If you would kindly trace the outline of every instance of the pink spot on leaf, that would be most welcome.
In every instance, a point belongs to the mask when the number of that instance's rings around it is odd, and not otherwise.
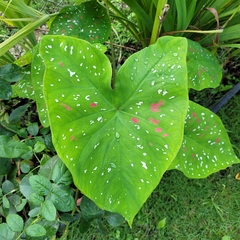
[[[158,103],[152,103],[150,106],[151,111],[154,112],[160,112],[159,107],[164,106],[164,104],[162,100],[158,101]]]
[[[137,124],[141,121],[138,119],[133,117],[132,119],[131,117],[132,122],[137,123]]]
[[[61,62],[57,63],[62,67],[64,67],[64,64]]]
[[[192,157],[195,161],[196,159],[196,158],[195,154],[192,154]]]
[[[170,135],[166,133],[165,133],[161,135],[164,137],[168,137]]]
[[[74,135],[73,134],[70,138],[70,142],[71,141],[74,139]]]
[[[149,142],[149,145],[152,146],[153,146],[152,142]]]
[[[155,131],[158,132],[162,132],[162,128],[156,128]]]
[[[218,143],[220,140],[220,138],[216,138],[215,143]]]
[[[97,103],[93,102],[91,104],[90,102],[90,107],[93,108],[97,107]]]
[[[152,118],[149,118],[149,121],[157,125],[160,121]]]
[[[73,109],[71,108],[67,105],[63,103],[61,103],[61,106],[65,107],[65,108],[67,111],[71,111]]]
[[[195,119],[197,116],[195,112],[192,112],[192,115]]]

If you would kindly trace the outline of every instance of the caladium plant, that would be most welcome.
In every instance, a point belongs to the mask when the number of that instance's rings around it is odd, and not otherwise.
[[[221,68],[214,57],[199,45],[181,37],[162,37],[154,44],[132,55],[118,70],[113,87],[111,81],[112,72],[110,62],[102,52],[85,40],[64,36],[53,36],[49,35],[42,38],[40,43],[39,54],[34,57],[38,64],[38,72],[44,73],[43,86],[43,97],[36,100],[45,104],[48,112],[42,120],[50,124],[54,145],[58,154],[70,171],[73,177],[75,185],[80,189],[82,193],[91,199],[101,208],[123,215],[131,226],[134,217],[151,193],[159,183],[165,171],[175,168],[181,170],[189,177],[204,177],[239,161],[232,150],[231,145],[225,130],[219,118],[208,110],[188,101],[188,87],[202,88],[207,86],[214,87],[221,80]]]

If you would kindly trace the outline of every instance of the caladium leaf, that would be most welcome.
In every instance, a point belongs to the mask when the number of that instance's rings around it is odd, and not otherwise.
[[[75,184],[84,194],[95,202],[100,208],[123,215],[131,226],[134,217],[159,182],[180,148],[183,135],[185,117],[187,112],[188,102],[187,73],[186,62],[187,42],[185,38],[163,37],[154,44],[131,56],[118,71],[116,78],[114,89],[111,88],[111,69],[110,62],[104,54],[87,42],[76,38],[56,36],[44,36],[40,44],[40,54],[44,60],[46,67],[44,78],[44,95],[49,113],[49,119],[52,132],[53,142],[58,154],[72,174]]]
[[[189,82],[189,88],[191,88],[197,90],[201,90],[205,88],[215,88],[219,85],[222,78],[222,68],[217,59],[211,52],[204,48],[198,43],[194,41],[188,39],[188,44],[187,63]]]
[[[105,8],[100,5],[97,1],[90,1],[77,6],[68,6],[63,8],[58,15],[54,20],[51,25],[49,34],[59,35],[63,35],[77,37],[83,39],[92,43],[101,43],[105,42],[108,38],[110,33],[110,21]]]
[[[187,177],[194,178],[204,178],[213,173],[226,168],[231,165],[235,163],[239,163],[240,161],[236,156],[232,148],[226,131],[219,117],[209,110],[193,102],[190,102],[186,119],[185,124],[185,131],[182,146],[179,151],[176,157],[172,163],[169,169],[177,169],[183,172]]]
[[[40,49],[36,48],[34,53],[33,56],[31,68],[31,72],[32,84],[34,89],[36,102],[38,111],[38,115],[41,122],[41,123],[45,128],[49,126],[49,122],[48,117],[46,104],[43,95],[43,77],[45,69],[45,66],[41,57],[40,58],[39,50]]]

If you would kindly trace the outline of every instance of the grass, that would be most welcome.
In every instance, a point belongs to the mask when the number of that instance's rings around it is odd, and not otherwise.
[[[80,233],[76,223],[71,230],[68,239],[99,240],[104,239],[108,240],[113,239],[142,240],[146,239],[187,240],[216,240],[220,239],[225,235],[229,236],[231,240],[236,240],[240,239],[240,210],[239,182],[235,180],[235,176],[240,170],[239,166],[236,165],[228,169],[214,174],[205,179],[188,179],[180,172],[176,170],[170,171],[165,174],[161,182],[152,194],[134,220],[132,230],[125,224],[117,228],[108,228],[109,234],[103,235],[98,231],[96,223],[84,234]],[[166,217],[166,226],[160,230],[157,226],[159,221]]]
[[[143,240],[148,239],[153,240],[157,239],[164,240],[228,240],[226,239],[236,240],[240,240],[240,181],[235,179],[236,174],[240,171],[240,165],[233,165],[232,167],[213,174],[205,179],[188,179],[180,172],[176,170],[166,172],[158,186],[151,195],[135,218],[131,230],[126,223],[119,227],[112,228],[106,223],[108,233],[104,235],[100,233],[97,222],[93,222],[90,228],[86,233],[82,234],[78,227],[78,221],[71,226],[68,238],[70,240],[80,239],[83,240],[113,240],[118,239],[123,240]],[[221,109],[218,113],[227,129],[236,154],[240,157],[240,95],[236,95],[230,102]],[[162,228],[158,228],[158,223],[166,217],[166,225]]]

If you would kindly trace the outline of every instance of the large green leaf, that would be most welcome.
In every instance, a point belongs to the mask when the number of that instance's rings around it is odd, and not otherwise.
[[[64,35],[76,37],[86,40],[92,43],[102,43],[108,39],[110,32],[110,21],[105,8],[103,7],[95,1],[90,1],[77,6],[68,6],[62,9],[58,15],[54,20],[51,26],[49,34],[60,35]]]
[[[40,44],[40,54],[43,58],[46,66],[44,81],[44,94],[48,110],[54,145],[60,157],[72,173],[75,184],[85,195],[91,199],[101,208],[122,214],[131,226],[133,218],[159,182],[161,178],[180,148],[183,135],[184,122],[187,110],[188,102],[186,61],[187,43],[185,38],[164,37],[159,39],[157,43],[131,56],[118,71],[114,91],[110,86],[111,71],[110,62],[104,54],[85,41],[74,38],[55,36],[44,36]]]
[[[211,52],[204,48],[198,43],[194,41],[192,41],[188,39],[188,47],[187,62],[189,82],[189,87],[194,89],[197,90],[201,90],[205,88],[215,88],[219,85],[222,78],[222,68],[217,59]]]
[[[185,131],[182,146],[177,155],[177,156],[172,163],[169,169],[173,169],[174,168],[182,171],[187,177],[194,178],[204,178],[213,173],[226,168],[232,164],[240,162],[240,161],[236,156],[231,146],[228,136],[224,127],[219,117],[209,110],[193,102],[190,102],[185,124]]]

